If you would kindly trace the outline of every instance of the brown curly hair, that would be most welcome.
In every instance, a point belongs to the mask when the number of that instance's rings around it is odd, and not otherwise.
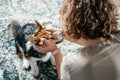
[[[117,13],[116,6],[109,0],[66,0],[63,4],[63,5],[60,11],[60,17],[67,31],[65,31],[69,34],[73,34],[74,36],[74,38],[78,39],[82,37],[86,39],[96,39],[101,37],[105,38],[109,38],[110,34],[116,32],[117,30],[117,16],[116,18]]]

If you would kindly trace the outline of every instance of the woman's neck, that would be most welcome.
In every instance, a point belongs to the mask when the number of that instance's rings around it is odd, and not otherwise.
[[[89,40],[82,38],[81,38],[76,42],[79,44],[87,47],[90,46],[94,46],[105,41],[107,40],[103,38],[93,39],[89,39]]]

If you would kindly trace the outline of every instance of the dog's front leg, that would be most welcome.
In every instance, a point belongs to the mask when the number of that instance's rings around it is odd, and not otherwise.
[[[52,55],[51,54],[50,61],[52,64],[52,65],[56,65],[54,56]]]
[[[29,62],[24,56],[23,58],[23,68],[26,70],[28,70],[30,65],[29,66]]]
[[[29,61],[33,75],[34,77],[35,75],[35,77],[39,75],[39,68],[38,68],[36,60],[32,57],[29,59]]]

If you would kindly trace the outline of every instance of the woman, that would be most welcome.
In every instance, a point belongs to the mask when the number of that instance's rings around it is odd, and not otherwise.
[[[62,16],[60,16],[63,26],[64,38],[70,41],[84,46],[79,53],[67,54],[66,56],[62,56],[59,48],[53,43],[45,39],[43,40],[46,46],[45,48],[37,46],[38,51],[43,52],[52,52],[55,58],[57,68],[59,77],[62,80],[120,80],[120,76],[119,78],[120,72],[120,65],[119,61],[120,55],[120,34],[119,36],[120,32],[118,30],[117,26],[116,9],[115,5],[114,4],[113,5],[111,0],[65,0],[61,9],[60,14]]]

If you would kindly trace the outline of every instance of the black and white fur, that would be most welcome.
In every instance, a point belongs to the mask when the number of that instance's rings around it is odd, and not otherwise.
[[[41,61],[40,60],[44,62],[45,62],[51,59],[51,61],[54,61],[52,57],[52,54],[51,53],[43,54],[37,51],[32,43],[27,39],[28,35],[33,35],[35,30],[36,30],[37,27],[36,24],[32,23],[28,23],[22,26],[16,21],[12,21],[8,26],[8,33],[9,37],[13,40],[15,40],[15,43],[16,53],[19,57],[23,59],[23,66],[25,69],[29,69],[27,68],[31,67],[31,70],[34,76],[38,76],[39,72],[39,69],[37,65],[37,61]],[[60,31],[56,32],[55,33],[59,40],[56,42],[62,41],[63,37],[62,34],[62,32],[58,32]]]

